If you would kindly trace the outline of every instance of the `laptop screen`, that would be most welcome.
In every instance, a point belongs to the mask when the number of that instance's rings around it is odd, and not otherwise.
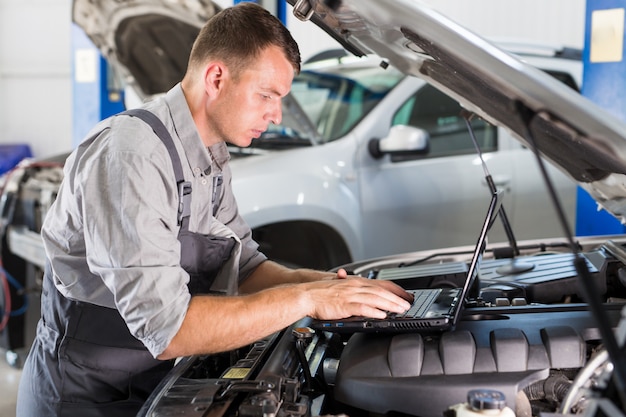
[[[488,232],[494,223],[502,203],[502,191],[495,191],[492,195],[488,210],[480,232],[468,270],[467,276],[460,297],[461,307],[465,304],[472,288],[479,285],[478,278],[478,274],[483,255],[486,248],[487,238]],[[461,313],[462,308],[457,308],[454,315],[453,322],[455,325]]]

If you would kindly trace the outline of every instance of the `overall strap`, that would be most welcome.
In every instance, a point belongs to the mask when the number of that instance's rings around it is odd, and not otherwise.
[[[150,126],[166,147],[169,153],[172,162],[178,190],[179,199],[179,203],[177,221],[182,230],[188,230],[189,221],[189,217],[191,213],[191,193],[192,189],[191,182],[185,181],[181,162],[173,140],[162,121],[150,111],[143,109],[131,109],[125,111],[120,114],[139,118]]]

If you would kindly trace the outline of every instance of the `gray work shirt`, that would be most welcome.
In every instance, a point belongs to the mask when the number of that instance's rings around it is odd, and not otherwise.
[[[190,276],[180,267],[180,245],[178,239],[177,214],[179,199],[173,168],[167,149],[147,124],[136,117],[118,116],[102,121],[88,134],[87,139],[67,159],[64,170],[64,179],[55,202],[47,214],[42,230],[44,244],[53,272],[56,287],[68,298],[118,309],[133,335],[141,341],[155,357],[167,347],[182,323],[190,300],[187,284]],[[244,280],[266,257],[258,251],[258,245],[251,238],[251,230],[239,214],[232,190],[228,151],[224,142],[206,149],[198,133],[179,83],[163,97],[143,106],[162,120],[175,142],[183,167],[185,179],[193,184],[189,231],[208,234],[216,218],[242,240],[238,280]],[[223,181],[215,219],[212,214],[213,176],[222,173]]]

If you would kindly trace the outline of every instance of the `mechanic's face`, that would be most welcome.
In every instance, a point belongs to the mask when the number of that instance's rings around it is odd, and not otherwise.
[[[270,123],[279,124],[282,118],[281,99],[289,92],[295,71],[279,47],[270,46],[261,53],[259,58],[253,66],[242,71],[236,80],[226,70],[217,98],[207,111],[209,129],[213,131],[214,138],[242,147],[249,146],[253,138],[258,138],[268,127]]]

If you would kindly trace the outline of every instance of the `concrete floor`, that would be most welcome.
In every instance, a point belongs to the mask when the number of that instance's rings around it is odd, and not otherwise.
[[[15,411],[17,390],[21,374],[20,370],[10,366],[5,359],[5,351],[0,349],[0,394],[0,416],[5,417],[16,417]]]

